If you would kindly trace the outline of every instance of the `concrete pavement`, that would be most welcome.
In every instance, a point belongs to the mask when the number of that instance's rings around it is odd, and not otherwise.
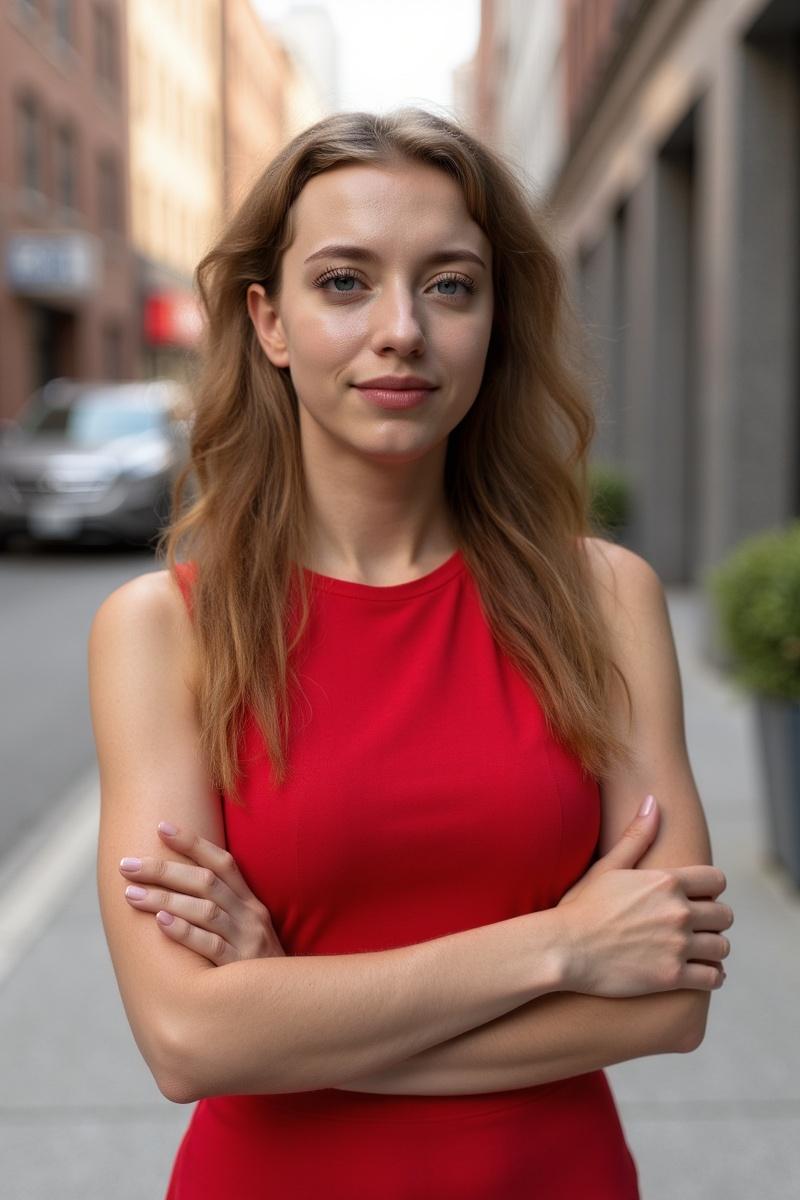
[[[661,1056],[610,1067],[608,1074],[639,1171],[643,1200],[789,1200],[800,1178],[800,1055],[797,1014],[800,991],[800,896],[764,857],[765,829],[759,804],[760,773],[748,701],[699,658],[700,610],[694,590],[667,589],[681,665],[690,755],[710,826],[715,863],[725,871],[729,885],[723,897],[735,910],[727,982],[713,997],[706,1039],[694,1054]],[[3,1200],[160,1200],[192,1106],[173,1105],[160,1095],[135,1045],[120,1000],[100,922],[94,873],[97,827],[97,780],[91,773],[7,865],[0,882],[0,1150]]]

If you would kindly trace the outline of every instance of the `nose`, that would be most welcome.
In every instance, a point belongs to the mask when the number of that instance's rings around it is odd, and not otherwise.
[[[416,305],[415,296],[398,280],[387,285],[371,306],[371,328],[370,335],[371,347],[377,354],[389,350],[403,356],[424,350],[425,344],[425,334]]]

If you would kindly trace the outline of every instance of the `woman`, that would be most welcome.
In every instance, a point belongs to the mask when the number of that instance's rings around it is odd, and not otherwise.
[[[122,996],[135,1038],[163,1094],[178,1103],[198,1101],[172,1171],[169,1200],[274,1197],[495,1200],[499,1197],[637,1197],[637,1175],[602,1067],[642,1055],[693,1050],[703,1038],[710,992],[721,985],[731,920],[685,749],[679,677],[661,582],[643,558],[588,534],[585,465],[594,421],[564,338],[566,302],[560,265],[512,169],[457,125],[422,110],[331,115],[297,136],[268,166],[196,273],[208,324],[190,458],[198,491],[166,532],[167,568],[128,581],[99,606],[90,635],[91,700],[102,787],[98,874],[102,915]],[[659,801],[636,815],[648,792]]]

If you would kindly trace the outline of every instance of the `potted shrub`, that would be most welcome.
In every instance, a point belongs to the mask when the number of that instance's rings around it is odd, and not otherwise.
[[[627,476],[617,468],[606,465],[590,463],[588,471],[590,490],[590,514],[592,526],[597,534],[615,540],[620,540],[628,525],[630,514],[630,491]]]
[[[794,885],[800,889],[800,519],[779,530],[769,530],[743,541],[707,576],[719,620],[720,636],[730,654],[733,678],[753,695],[767,803],[769,851],[786,868]]]

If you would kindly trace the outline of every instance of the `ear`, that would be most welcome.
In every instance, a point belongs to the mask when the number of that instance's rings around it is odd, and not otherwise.
[[[248,312],[260,344],[270,362],[277,367],[286,369],[289,365],[289,351],[282,323],[277,309],[270,301],[263,286],[258,284],[250,284],[247,290],[247,304]]]

